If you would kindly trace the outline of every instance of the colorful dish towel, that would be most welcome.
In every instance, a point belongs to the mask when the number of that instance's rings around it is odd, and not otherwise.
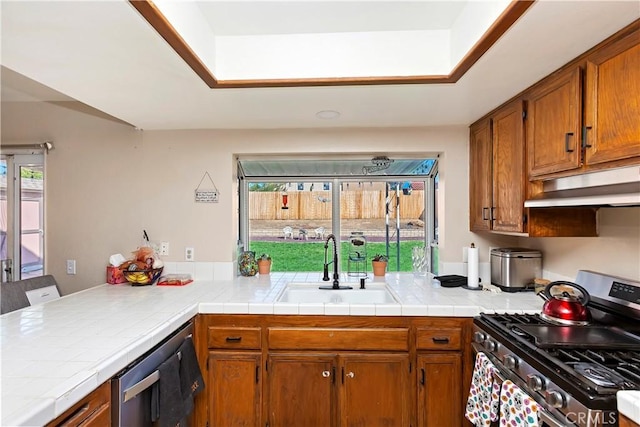
[[[538,406],[536,402],[526,394],[515,384],[509,380],[505,380],[502,385],[500,396],[500,426],[519,427],[539,427],[538,413]]]
[[[479,352],[476,357],[474,369],[465,413],[465,417],[473,424],[478,427],[490,426],[491,423],[498,420],[498,415],[500,392],[500,384],[495,380],[494,373],[496,369],[484,353]]]

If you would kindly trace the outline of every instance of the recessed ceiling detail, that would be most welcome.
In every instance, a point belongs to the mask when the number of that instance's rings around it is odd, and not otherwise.
[[[210,88],[274,87],[454,83],[521,17],[534,1],[491,0],[487,1],[318,1],[290,2],[230,1],[190,2],[130,0],[131,4]]]

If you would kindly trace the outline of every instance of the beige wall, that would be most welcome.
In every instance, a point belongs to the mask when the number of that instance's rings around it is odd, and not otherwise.
[[[2,141],[30,143],[47,139],[54,140],[55,148],[46,157],[46,271],[55,275],[64,294],[74,292],[104,282],[104,268],[111,253],[123,253],[126,257],[139,243],[144,228],[153,240],[170,242],[170,254],[166,261],[183,261],[185,245],[194,247],[196,261],[226,262],[234,260],[237,235],[237,192],[235,176],[235,156],[247,154],[279,154],[302,153],[318,155],[339,153],[395,154],[408,153],[440,153],[440,202],[441,262],[454,263],[462,261],[462,247],[473,241],[481,249],[480,262],[489,262],[489,246],[522,245],[541,248],[545,255],[545,268],[571,278],[579,268],[591,268],[609,272],[624,271],[627,276],[638,277],[639,240],[638,208],[606,211],[602,214],[601,229],[603,237],[586,239],[526,239],[488,234],[476,235],[468,231],[468,131],[465,127],[393,129],[279,130],[255,130],[137,131],[125,125],[48,103],[2,103]],[[216,204],[194,203],[194,192],[205,172],[209,172],[220,193],[220,202]],[[77,259],[77,276],[68,276],[65,272],[65,259]]]
[[[626,278],[633,278],[640,281],[640,207],[622,208],[601,208],[598,212],[599,238],[536,238],[520,239],[520,243],[529,247],[541,250],[544,257],[544,269],[573,279],[577,269],[584,269],[608,273]]]

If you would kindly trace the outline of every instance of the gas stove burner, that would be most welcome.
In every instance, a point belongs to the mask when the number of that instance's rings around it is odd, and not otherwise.
[[[583,376],[597,385],[603,387],[619,387],[625,384],[626,382],[624,378],[612,371],[604,367],[589,363],[576,363],[573,367],[577,373]]]
[[[510,327],[510,331],[512,332],[516,335],[522,337],[527,337],[530,335],[528,334],[517,326],[518,325],[514,325]]]

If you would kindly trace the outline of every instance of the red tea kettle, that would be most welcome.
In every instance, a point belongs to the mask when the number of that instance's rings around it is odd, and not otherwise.
[[[564,281],[556,281],[548,284],[539,295],[545,300],[540,317],[550,322],[565,325],[584,325],[588,324],[591,318],[589,310],[587,306],[590,300],[589,293],[583,288],[575,283]],[[560,289],[560,292],[552,292],[556,288]],[[580,294],[576,296],[576,291]]]

